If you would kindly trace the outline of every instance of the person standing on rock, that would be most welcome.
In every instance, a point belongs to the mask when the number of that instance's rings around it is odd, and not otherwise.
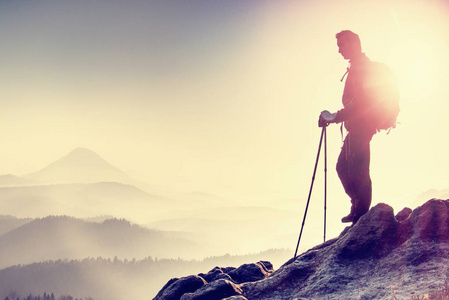
[[[379,130],[395,127],[397,115],[399,111],[396,89],[389,77],[389,73],[381,70],[386,68],[382,64],[373,62],[363,53],[359,36],[351,31],[345,30],[336,34],[337,43],[340,53],[345,60],[349,60],[349,66],[341,81],[347,75],[342,98],[343,108],[335,113],[331,113],[326,110],[320,113],[319,126],[322,127],[334,123],[344,122],[344,126],[348,132],[344,140],[337,164],[336,169],[345,191],[351,200],[351,209],[349,214],[341,219],[343,223],[355,222],[370,209],[372,195],[372,185],[369,171],[370,161],[370,142],[374,134]],[[378,98],[392,100],[387,110]],[[379,124],[384,122],[388,124]]]

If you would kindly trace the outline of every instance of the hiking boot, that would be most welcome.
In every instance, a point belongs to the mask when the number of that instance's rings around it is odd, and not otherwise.
[[[354,215],[353,217],[353,221],[352,219],[353,224],[356,224],[359,219],[360,219],[361,215]]]
[[[350,214],[342,218],[341,221],[343,223],[349,223],[354,222],[354,216],[351,212]]]

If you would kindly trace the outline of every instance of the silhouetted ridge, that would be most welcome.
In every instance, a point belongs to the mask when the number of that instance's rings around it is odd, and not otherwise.
[[[87,257],[107,257],[112,258],[116,256],[131,259],[141,259],[149,256],[165,258],[175,256],[179,257],[182,249],[189,252],[195,251],[200,252],[198,245],[176,232],[167,232],[148,229],[123,219],[110,219],[101,223],[89,222],[67,216],[49,216],[44,218],[36,219],[12,230],[0,236],[0,269],[17,264],[28,264],[40,261],[64,259],[79,259]]]
[[[0,187],[5,187],[20,186],[31,185],[36,183],[31,180],[30,180],[17,176],[10,174],[6,174],[4,175],[0,175]]]
[[[21,226],[32,221],[32,219],[30,218],[18,218],[8,215],[0,215],[0,236]]]

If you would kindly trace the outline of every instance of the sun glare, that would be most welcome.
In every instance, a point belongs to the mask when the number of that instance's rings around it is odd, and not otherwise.
[[[431,83],[434,76],[430,65],[422,61],[413,61],[415,62],[410,62],[406,68],[403,69],[406,71],[406,76],[404,79],[409,88],[420,85],[426,87],[430,86]]]
[[[424,99],[426,94],[429,94],[435,87],[439,80],[440,76],[438,73],[438,63],[436,49],[431,47],[431,41],[410,39],[399,42],[394,50],[395,54],[392,62],[392,66],[397,74],[399,86],[401,91],[406,93],[407,97],[408,98],[413,101],[422,101],[419,99]]]
[[[421,15],[409,16],[407,22],[396,20],[396,32],[391,33],[388,42],[391,47],[389,50],[388,61],[389,65],[393,68],[397,75],[401,94],[411,101],[415,102],[419,102],[424,100],[435,91],[442,82],[441,81],[447,72],[441,65],[449,47],[444,26],[440,26],[444,20],[440,20],[438,15],[433,11],[428,11],[427,13],[423,11]],[[434,21],[423,23],[422,20],[424,18]],[[426,25],[432,23],[432,26]]]

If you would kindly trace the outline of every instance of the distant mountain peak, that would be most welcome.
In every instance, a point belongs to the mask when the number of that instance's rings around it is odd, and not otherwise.
[[[97,154],[97,153],[92,150],[91,150],[87,148],[80,147],[73,149],[67,156],[86,157],[102,158]]]
[[[51,183],[87,183],[107,181],[126,183],[132,180],[122,171],[108,162],[95,152],[89,149],[80,147],[73,150],[68,154],[52,163],[46,167],[32,174],[26,175],[26,177],[40,182]]]
[[[107,165],[111,167],[115,168],[95,152],[89,149],[85,148],[76,148],[73,150],[67,155],[54,163],[52,164],[61,163],[67,163],[82,164]]]

